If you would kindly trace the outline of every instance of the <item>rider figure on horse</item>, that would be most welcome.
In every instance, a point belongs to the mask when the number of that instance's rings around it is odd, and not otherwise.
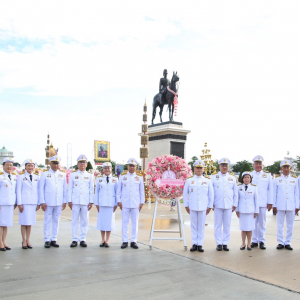
[[[166,102],[167,87],[170,85],[170,81],[167,78],[167,73],[168,75],[167,69],[164,69],[163,74],[164,77],[160,79],[159,86],[159,91],[160,97],[159,102],[160,106],[161,104],[165,104]]]

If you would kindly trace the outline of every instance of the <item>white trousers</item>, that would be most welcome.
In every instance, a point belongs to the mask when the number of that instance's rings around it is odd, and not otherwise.
[[[252,242],[255,243],[261,243],[261,242],[265,243],[266,224],[266,216],[267,208],[265,207],[260,207],[258,216],[255,219],[255,228],[253,231]]]
[[[59,225],[59,220],[61,213],[62,209],[62,205],[58,206],[47,206],[47,207],[44,214],[44,241],[57,241],[57,237]],[[51,222],[52,224],[52,236],[50,239],[51,231]]]
[[[278,210],[277,213],[276,217],[277,221],[277,240],[279,244],[286,245],[290,245],[293,233],[293,229],[295,216],[295,211],[290,211]],[[286,238],[284,242],[284,226],[285,216],[286,218]]]
[[[82,241],[86,241],[87,229],[88,231],[89,216],[88,205],[85,205],[73,204],[72,209],[72,241],[77,241],[75,242]],[[78,237],[79,215],[80,217],[80,235],[78,240]]]
[[[128,234],[128,230],[130,215],[131,217],[131,225],[132,229],[131,232],[131,236],[130,241],[133,242],[137,242],[138,228],[139,208],[124,208],[123,206],[122,211],[122,242],[127,242],[129,241]]]
[[[214,232],[215,240],[217,245],[228,245],[228,244],[230,240],[230,230],[232,213],[232,209],[223,209],[215,208],[214,211]],[[222,232],[222,228],[223,226],[223,230]]]
[[[205,229],[206,211],[197,211],[191,210],[190,213],[191,226],[191,230],[192,244],[195,245],[201,246],[203,245]]]

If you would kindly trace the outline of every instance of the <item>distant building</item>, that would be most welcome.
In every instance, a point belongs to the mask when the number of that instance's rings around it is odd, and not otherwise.
[[[13,152],[6,149],[4,145],[2,149],[0,149],[0,162],[1,166],[3,164],[3,160],[6,158],[13,158],[14,156],[13,157]]]

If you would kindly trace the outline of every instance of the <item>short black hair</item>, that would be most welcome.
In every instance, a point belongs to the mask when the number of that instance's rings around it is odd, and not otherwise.
[[[251,174],[244,174],[242,177],[242,181],[244,184],[243,180],[246,175],[249,175],[250,177],[250,183],[252,183],[252,178]]]

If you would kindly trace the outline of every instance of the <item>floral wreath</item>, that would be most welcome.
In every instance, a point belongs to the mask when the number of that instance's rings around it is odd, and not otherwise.
[[[156,183],[157,180],[162,178],[162,175],[164,171],[168,170],[168,166],[176,175],[176,179],[183,180],[184,183],[188,177],[192,175],[192,172],[189,166],[184,159],[171,155],[166,155],[164,156],[160,156],[154,159],[150,162],[148,167],[147,174],[148,187],[151,193],[160,203],[168,205],[174,203],[178,198],[182,198],[184,184],[180,185],[176,185],[162,184],[158,186]]]

